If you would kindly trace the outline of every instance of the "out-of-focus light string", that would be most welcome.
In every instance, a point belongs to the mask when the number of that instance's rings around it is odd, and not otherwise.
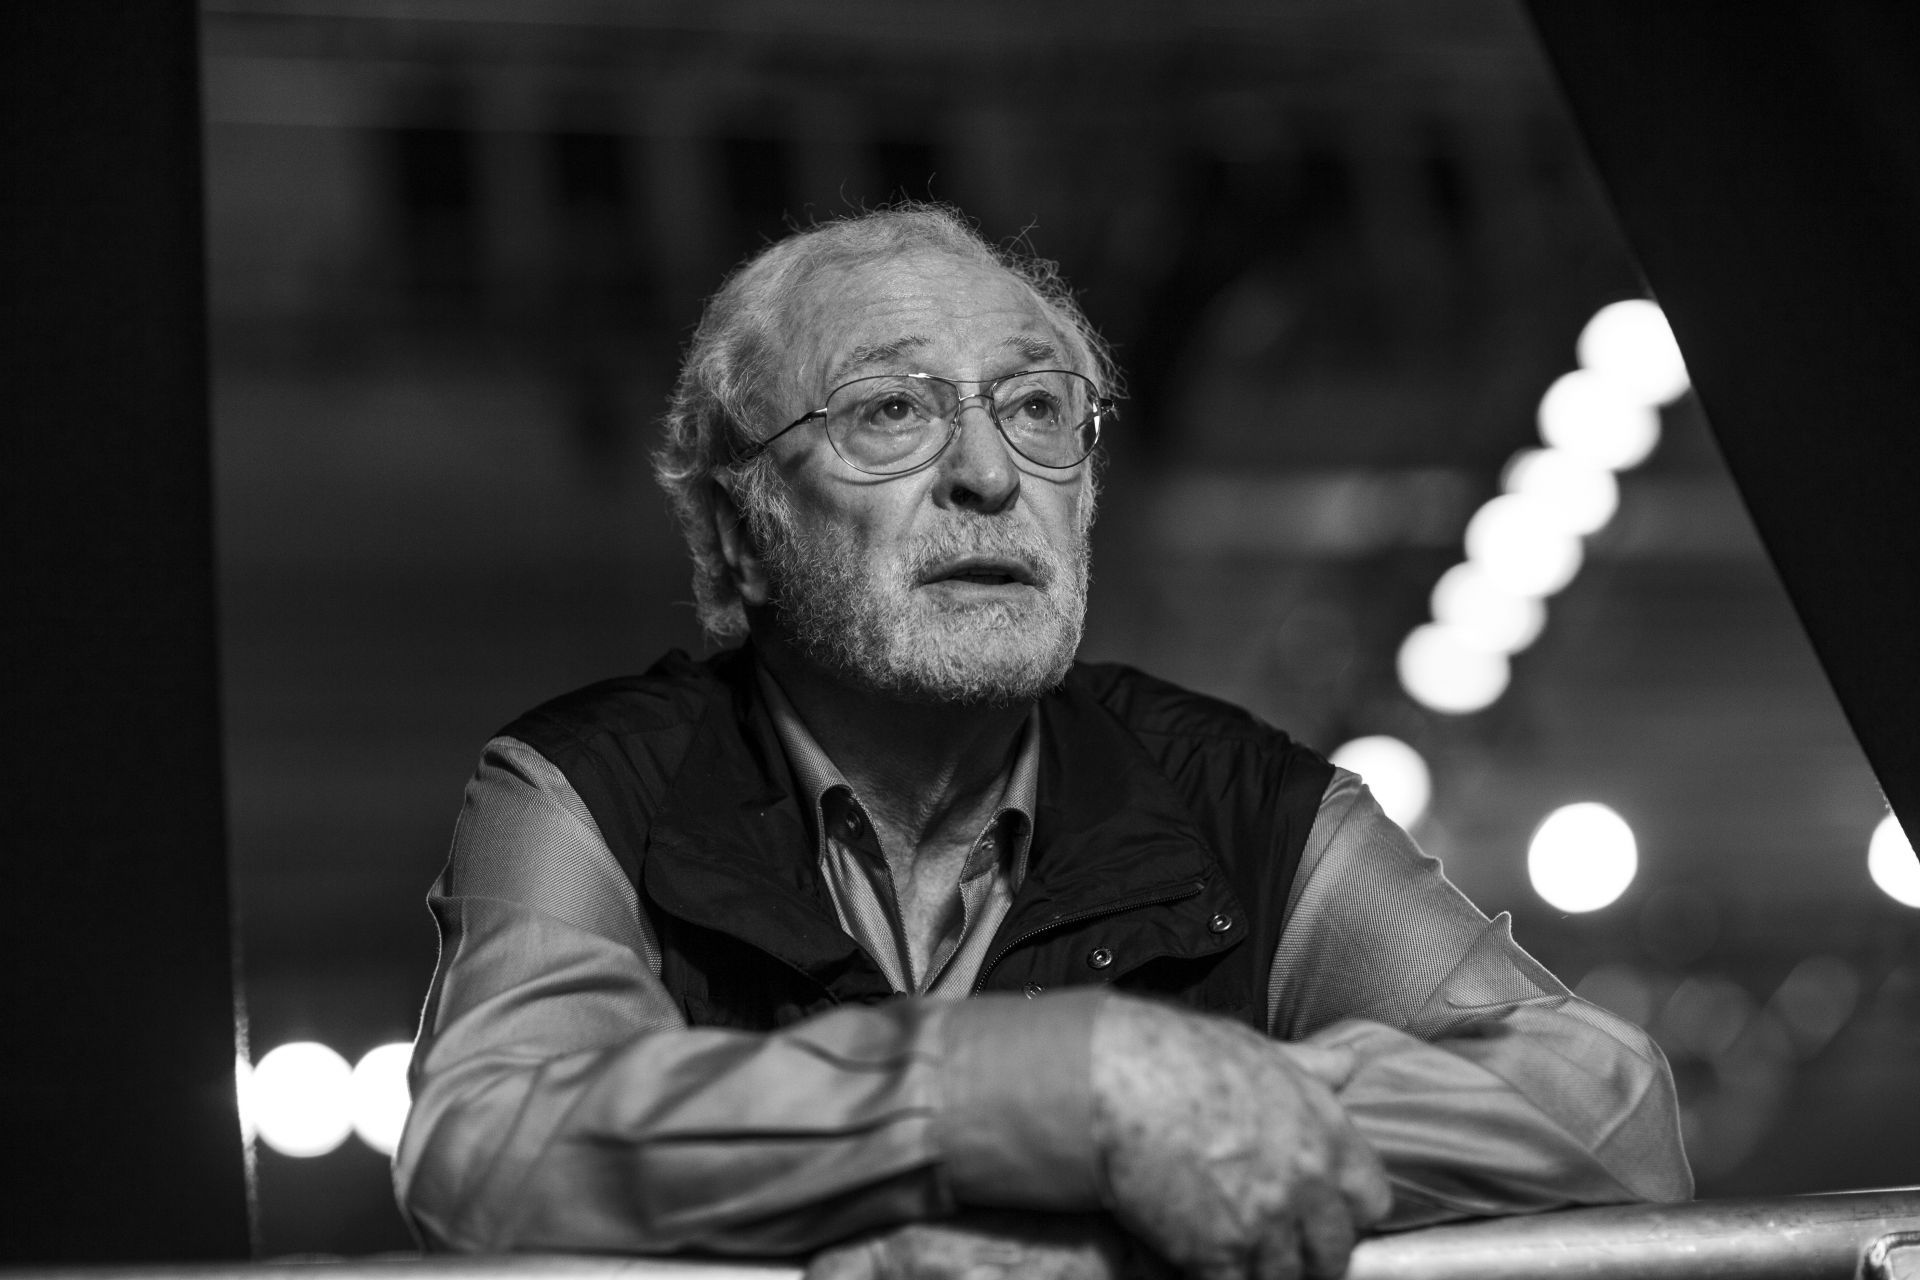
[[[1502,472],[1502,492],[1483,505],[1468,522],[1464,538],[1466,558],[1443,574],[1431,597],[1432,620],[1414,629],[1398,649],[1398,675],[1407,693],[1430,710],[1453,715],[1476,713],[1499,699],[1511,681],[1510,658],[1534,642],[1546,623],[1546,600],[1569,584],[1583,565],[1584,539],[1603,528],[1619,506],[1618,473],[1642,463],[1659,443],[1660,409],[1689,390],[1686,366],[1662,311],[1651,300],[1629,299],[1604,306],[1587,322],[1575,346],[1580,367],[1561,376],[1543,394],[1536,417],[1543,447],[1523,449],[1511,458]]]
[[[412,1046],[402,1042],[383,1044],[367,1052],[352,1066],[334,1049],[314,1041],[297,1041],[279,1045],[254,1064],[236,1062],[236,1086],[243,1135],[287,1156],[307,1158],[332,1153],[352,1135],[385,1156],[394,1153],[409,1106],[406,1074]]]
[[[1576,578],[1585,557],[1585,540],[1605,527],[1619,507],[1619,473],[1645,462],[1660,441],[1660,409],[1685,393],[1691,386],[1683,358],[1662,310],[1650,300],[1630,299],[1603,306],[1585,325],[1576,343],[1577,368],[1557,378],[1544,392],[1535,415],[1542,445],[1517,451],[1501,472],[1501,492],[1475,512],[1464,531],[1465,559],[1442,574],[1430,597],[1431,619],[1408,634],[1397,652],[1398,675],[1407,694],[1429,710],[1453,716],[1475,713],[1496,702],[1512,682],[1511,658],[1537,640],[1547,621],[1546,601]],[[1624,818],[1606,805],[1583,801],[1554,810],[1535,831],[1528,853],[1528,877],[1543,900],[1569,913],[1596,911],[1618,900],[1635,878],[1638,858],[1634,833]],[[1343,747],[1355,760],[1334,759],[1366,775],[1361,763],[1403,768],[1371,738]],[[1417,815],[1427,808],[1426,769],[1422,762]]]

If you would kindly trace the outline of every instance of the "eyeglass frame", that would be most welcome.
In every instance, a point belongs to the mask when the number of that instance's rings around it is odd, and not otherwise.
[[[1043,368],[1021,370],[990,379],[954,379],[922,372],[899,374],[870,374],[844,381],[828,391],[827,402],[847,387],[863,381],[894,377],[941,383],[954,388],[957,398],[945,440],[924,460],[898,471],[883,472],[869,471],[845,457],[829,432],[826,439],[837,457],[861,474],[887,478],[912,474],[934,464],[947,451],[958,433],[964,404],[970,400],[980,400],[997,432],[1016,455],[1033,465],[1055,471],[1065,471],[1084,463],[1099,445],[1105,416],[1118,413],[1115,399],[1098,395],[1098,383],[1078,370]],[[1031,457],[1016,444],[1001,423],[993,400],[993,391],[1004,382],[1041,373],[1066,373],[1083,379],[1095,390],[1090,417],[1075,425],[1075,430],[1091,421],[1094,439],[1082,456],[1069,464],[1044,463]],[[823,420],[829,409],[827,405],[804,414],[772,434],[735,452],[736,463],[748,463],[761,456],[779,438],[812,420]],[[958,396],[959,387],[967,383],[981,389],[970,395]]]

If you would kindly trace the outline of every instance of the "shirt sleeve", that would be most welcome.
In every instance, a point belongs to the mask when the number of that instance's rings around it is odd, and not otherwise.
[[[1278,1038],[1350,1046],[1361,1064],[1339,1096],[1356,1126],[1380,1154],[1396,1193],[1389,1228],[1411,1227],[1450,1218],[1528,1212],[1578,1204],[1689,1198],[1693,1183],[1681,1145],[1672,1076],[1659,1050],[1640,1028],[1577,998],[1513,941],[1507,914],[1490,921],[1446,879],[1439,864],[1388,819],[1358,777],[1341,769],[1323,799],[1294,887],[1287,928],[1274,958],[1269,991],[1270,1028]]]
[[[960,1001],[906,999],[829,1011],[771,1035],[691,1027],[659,978],[659,950],[637,896],[577,795],[550,761],[506,737],[489,743],[465,798],[448,865],[429,898],[442,946],[410,1072],[413,1103],[393,1170],[400,1200],[429,1248],[459,1250],[699,1251],[764,1257],[803,1253],[854,1233],[981,1203],[1086,1210],[1098,1204],[1087,1081],[1096,992]]]

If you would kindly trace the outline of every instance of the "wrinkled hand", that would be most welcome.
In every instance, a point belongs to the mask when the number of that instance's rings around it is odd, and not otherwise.
[[[1382,1166],[1332,1095],[1355,1068],[1350,1050],[1278,1043],[1235,1023],[1121,996],[1105,1002],[1093,1028],[1095,1138],[1103,1156],[1113,1213],[1120,1224],[1196,1280],[1329,1280],[1342,1274],[1359,1230],[1383,1218],[1392,1205]]]
[[[1171,1272],[1131,1241],[1106,1216],[996,1211],[971,1213],[951,1221],[913,1224],[827,1249],[811,1259],[803,1280],[1169,1280]]]

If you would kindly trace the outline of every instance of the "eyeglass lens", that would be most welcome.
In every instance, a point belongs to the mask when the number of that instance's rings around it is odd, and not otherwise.
[[[962,398],[958,386],[941,378],[884,375],[853,380],[833,390],[826,404],[826,430],[835,448],[849,464],[873,474],[907,469],[925,462],[945,445]],[[992,417],[1011,445],[1032,462],[1051,467],[1073,466],[1090,452],[1097,437],[1095,384],[1080,374],[1061,370],[1038,370],[1017,374],[990,385]]]

